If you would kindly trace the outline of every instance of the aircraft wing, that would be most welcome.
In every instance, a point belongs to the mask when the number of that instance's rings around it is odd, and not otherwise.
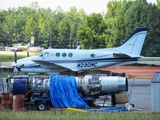
[[[129,54],[121,53],[113,53],[113,56],[119,58],[138,58],[142,57],[138,55],[138,56],[133,54]]]
[[[59,70],[60,69],[66,70],[65,69],[69,70],[69,69],[62,66],[60,66],[50,62],[42,60],[33,60],[33,62],[34,62],[41,65],[41,66],[45,68],[55,69]]]

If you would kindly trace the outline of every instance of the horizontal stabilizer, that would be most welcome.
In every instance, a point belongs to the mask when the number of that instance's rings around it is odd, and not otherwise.
[[[139,56],[131,54],[118,53],[113,53],[113,56],[119,58],[140,58],[142,56]]]

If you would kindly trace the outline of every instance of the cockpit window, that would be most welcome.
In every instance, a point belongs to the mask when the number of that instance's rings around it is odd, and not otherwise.
[[[37,56],[42,57],[43,57],[43,52],[42,52],[37,55]]]
[[[45,52],[44,55],[46,57],[50,56],[49,55],[49,52]]]

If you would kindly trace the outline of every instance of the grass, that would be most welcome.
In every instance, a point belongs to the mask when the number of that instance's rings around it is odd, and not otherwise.
[[[11,78],[13,75],[13,71],[3,71],[1,72],[0,70],[0,77],[4,78],[8,78],[8,74]],[[20,73],[17,75],[26,75],[24,73]]]
[[[14,61],[14,52],[7,52],[7,54],[4,52],[0,52],[0,62],[10,62]],[[17,52],[17,59],[19,59],[27,57],[27,53],[25,52]],[[29,54],[31,55],[29,56],[33,56],[39,53],[36,52],[33,52]]]
[[[0,55],[0,62],[10,62],[14,61],[14,55],[10,55],[6,54],[4,55]],[[17,59],[20,59],[26,57],[24,56],[20,55],[22,56],[18,56]]]
[[[140,61],[160,61],[160,57],[143,57],[138,60]]]
[[[94,113],[78,112],[66,111],[62,112],[58,111],[36,111],[18,112],[14,112],[11,110],[1,110],[0,115],[0,120],[65,120],[63,119],[68,120],[159,120],[160,116],[160,114],[156,113],[148,112],[114,112],[110,113],[106,112],[100,113]]]

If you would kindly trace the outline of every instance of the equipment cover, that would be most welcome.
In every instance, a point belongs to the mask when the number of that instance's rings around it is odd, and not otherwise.
[[[89,108],[89,107],[86,103],[80,96],[78,92],[78,90],[76,80],[74,76],[50,76],[50,97],[52,104],[55,108]]]

